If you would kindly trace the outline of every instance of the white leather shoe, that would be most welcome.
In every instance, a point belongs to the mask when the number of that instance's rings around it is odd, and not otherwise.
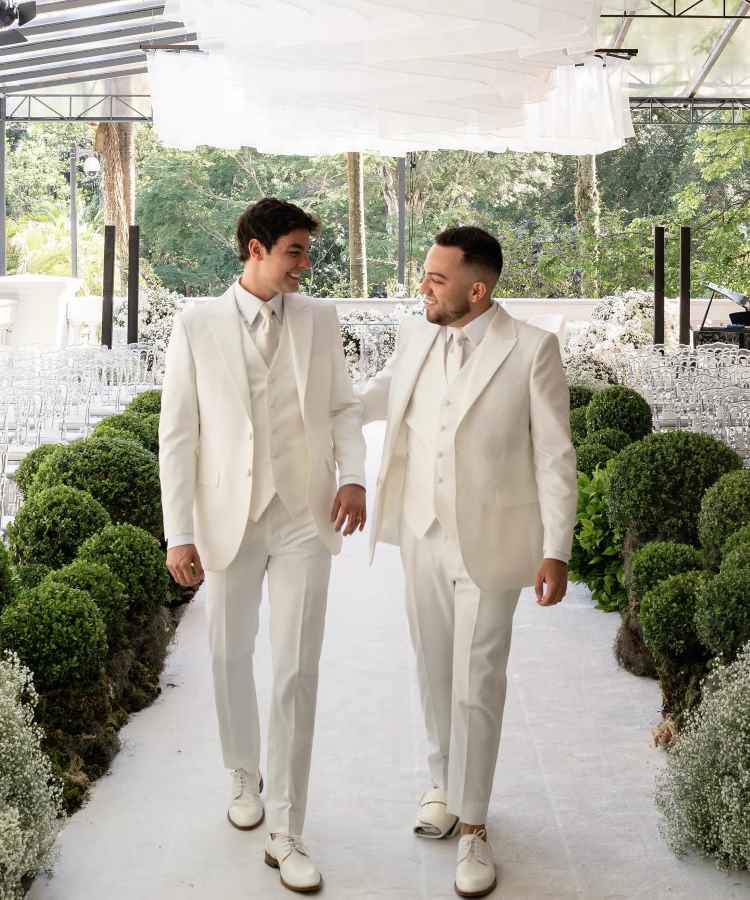
[[[486,830],[480,833],[462,835],[459,842],[455,886],[456,893],[461,897],[470,898],[476,898],[483,897],[492,892],[497,884],[496,872],[490,844],[486,839]]]
[[[268,866],[279,869],[282,884],[290,890],[299,893],[314,893],[320,890],[322,883],[321,875],[314,863],[310,860],[308,852],[299,836],[278,833],[274,836],[269,834],[266,841],[265,854],[265,861]]]
[[[445,792],[442,788],[433,788],[422,796],[419,803],[417,818],[414,828],[414,833],[418,836],[429,839],[441,839],[451,837],[458,832],[459,818],[448,813],[447,808],[447,800]]]
[[[235,769],[233,773],[233,782],[232,797],[227,814],[228,819],[231,825],[240,830],[251,830],[257,827],[263,822],[265,813],[263,803],[260,797],[260,793],[263,789],[263,778],[257,773],[252,774],[243,769]]]

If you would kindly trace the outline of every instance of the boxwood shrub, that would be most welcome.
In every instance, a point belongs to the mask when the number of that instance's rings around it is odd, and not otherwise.
[[[750,525],[745,525],[733,532],[726,540],[722,548],[722,556],[727,554],[738,548],[746,548],[750,552]]]
[[[737,654],[741,646],[750,639],[750,570],[746,567],[734,569],[726,568],[717,575],[705,579],[699,590],[695,616],[695,628],[701,643],[715,655],[721,655],[725,662],[731,661]]]
[[[0,615],[0,646],[16,652],[23,663],[33,671],[35,686],[42,691],[75,685],[88,684],[97,678],[105,661],[107,649],[105,627],[96,604],[87,593],[59,583],[47,583],[24,593],[13,603],[7,606]]]
[[[576,447],[576,466],[578,471],[591,476],[597,468],[605,466],[610,459],[617,455],[617,451],[603,444],[598,444],[587,440]]]
[[[720,571],[726,571],[732,569],[745,569],[750,568],[750,554],[745,547],[737,547],[723,555],[720,566]]]
[[[570,407],[571,410],[587,406],[593,397],[595,392],[592,388],[586,385],[575,384],[569,386]]]
[[[705,552],[707,564],[711,566],[718,566],[721,556],[722,547],[728,537],[740,527],[750,523],[750,471],[742,469],[724,475],[706,491],[703,497],[698,522],[699,537]]]
[[[152,614],[165,602],[169,581],[165,555],[156,539],[144,530],[128,524],[109,525],[81,545],[79,559],[106,565],[117,579],[123,584],[129,605],[129,619],[138,621]]]
[[[610,480],[609,509],[613,525],[637,537],[641,542],[654,539],[669,540],[693,544],[697,543],[700,505],[705,491],[723,475],[742,466],[741,458],[723,443],[706,434],[678,431],[651,434],[627,447],[617,456]]]
[[[41,583],[50,571],[53,571],[50,566],[39,563],[30,563],[14,567],[16,577],[18,582],[19,590],[34,588]]]
[[[587,426],[586,411],[585,407],[580,407],[570,411],[570,420],[571,436],[573,444],[577,447],[586,440],[587,434]]]
[[[158,461],[155,456],[131,439],[107,434],[96,437],[91,436],[62,447],[41,465],[32,487],[32,494],[47,487],[63,484],[89,491],[107,509],[114,523],[126,522],[143,528],[160,540],[162,536],[162,518]]]
[[[631,443],[632,439],[622,430],[615,428],[605,428],[592,432],[588,433],[586,441],[588,443],[601,444],[612,449],[616,452],[619,452]]]
[[[135,397],[126,408],[126,412],[140,415],[146,415],[159,414],[161,411],[161,391],[157,389],[152,389],[144,392]]]
[[[601,391],[594,396],[586,408],[588,432],[591,433],[606,428],[615,428],[625,432],[634,440],[639,440],[652,432],[652,416],[649,404],[639,393],[622,385],[614,385]]]
[[[0,610],[15,598],[17,591],[17,582],[13,572],[10,556],[8,551],[4,544],[0,540]]]
[[[14,475],[17,486],[25,498],[29,492],[30,487],[35,478],[39,468],[44,461],[63,445],[57,444],[42,444],[29,452],[19,464]]]
[[[108,645],[111,650],[119,646],[123,638],[128,606],[128,599],[122,582],[115,576],[107,565],[78,558],[63,568],[49,573],[42,584],[57,583],[64,584],[85,592],[92,598],[98,608],[105,626]]]
[[[671,576],[702,568],[702,557],[700,551],[691,545],[669,542],[654,541],[641,546],[632,556],[628,582],[628,587],[635,598],[640,599],[660,582]]]
[[[642,634],[647,647],[658,661],[667,660],[675,662],[701,653],[701,646],[694,624],[698,590],[705,575],[699,571],[689,571],[673,575],[657,583],[642,595],[640,610]]]
[[[126,412],[110,416],[102,420],[93,431],[93,436],[110,435],[118,435],[132,438],[146,449],[153,453],[158,454],[158,417],[142,415]]]
[[[11,552],[17,564],[40,563],[54,569],[64,565],[74,559],[82,542],[110,523],[110,518],[105,508],[86,491],[63,485],[36,491],[20,508],[13,523],[9,525],[8,532]]]

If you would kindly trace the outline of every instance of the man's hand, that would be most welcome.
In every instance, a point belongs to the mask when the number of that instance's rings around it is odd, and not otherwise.
[[[541,564],[536,578],[535,589],[538,604],[542,606],[551,606],[560,602],[564,597],[567,589],[568,577],[567,565],[559,560],[551,558],[545,558]],[[543,594],[545,584],[546,590]]]
[[[338,491],[331,512],[331,520],[338,533],[344,525],[343,536],[350,536],[358,527],[361,532],[366,524],[366,492],[364,488],[355,484],[343,485]]]
[[[183,587],[196,587],[204,580],[204,573],[199,554],[194,544],[184,544],[167,549],[167,567],[174,580]]]

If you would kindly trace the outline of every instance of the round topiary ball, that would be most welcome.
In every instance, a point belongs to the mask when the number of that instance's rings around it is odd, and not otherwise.
[[[53,569],[64,565],[74,559],[81,544],[89,537],[108,525],[111,520],[105,508],[86,491],[63,485],[35,491],[31,497],[22,505],[8,529],[11,553],[16,563],[22,565],[33,563],[46,565]]]
[[[59,583],[83,591],[91,597],[98,608],[105,626],[108,644],[111,649],[119,645],[123,637],[128,607],[128,600],[123,584],[112,572],[108,566],[79,558],[63,568],[49,573],[42,584]]]
[[[23,594],[0,613],[0,646],[16,652],[24,664],[33,671],[35,686],[41,691],[90,683],[96,679],[105,661],[107,649],[105,627],[96,605],[87,593],[59,583],[41,585]]]
[[[695,628],[701,643],[714,654],[723,656],[725,661],[731,661],[737,654],[742,645],[750,640],[750,570],[745,567],[734,569],[727,568],[716,575],[705,579],[699,590],[695,615]]]
[[[701,647],[694,625],[697,595],[704,573],[697,571],[689,571],[673,575],[659,582],[642,596],[640,611],[641,628],[646,645],[657,660],[668,660],[678,662],[686,658],[702,654]]]
[[[747,548],[750,552],[750,525],[745,525],[733,532],[726,540],[722,548],[722,556],[723,556],[738,548]]]
[[[696,548],[686,544],[669,542],[653,541],[642,546],[632,555],[628,585],[635,597],[640,598],[660,582],[673,575],[699,569],[702,565],[702,555]]]
[[[10,555],[4,543],[0,542],[0,610],[15,599],[17,592],[17,583],[13,571],[11,563]]]
[[[63,484],[89,491],[108,511],[113,522],[126,522],[145,529],[160,540],[163,532],[158,459],[154,455],[129,438],[103,435],[79,440],[61,448],[41,465],[32,487],[32,494],[47,487]]]
[[[576,464],[577,470],[591,476],[598,467],[605,466],[610,459],[618,454],[615,450],[602,444],[597,444],[588,440],[576,447]]]
[[[621,385],[613,385],[596,394],[586,408],[588,433],[590,433],[606,428],[615,428],[623,431],[636,441],[651,433],[652,429],[652,416],[649,404],[638,392]]]
[[[722,556],[720,571],[725,571],[729,570],[746,568],[750,567],[750,554],[745,547],[737,547]]]
[[[609,515],[613,526],[636,535],[642,541],[657,539],[696,544],[698,536],[698,517],[703,493],[725,473],[742,467],[741,458],[723,443],[706,434],[674,431],[653,434],[627,447],[618,455],[611,474],[608,501]]]
[[[152,615],[166,600],[169,579],[165,555],[158,542],[147,531],[128,524],[109,525],[85,542],[80,548],[79,559],[106,565],[117,579],[123,584],[129,605],[129,618]]]
[[[632,439],[625,432],[615,428],[605,428],[594,432],[590,432],[587,437],[587,443],[594,443],[603,445],[609,447],[618,453],[627,446],[632,443]]]
[[[61,444],[42,444],[29,452],[19,464],[17,468],[14,476],[17,486],[23,495],[26,497],[40,467],[43,462],[50,456],[60,448]]]
[[[587,434],[586,408],[577,408],[570,411],[570,419],[571,437],[573,445],[577,447],[586,440]]]
[[[25,590],[33,588],[40,584],[48,574],[52,571],[51,567],[43,564],[35,563],[31,563],[15,567],[15,573],[18,580],[19,588]]]
[[[161,391],[157,389],[152,389],[144,392],[135,397],[127,407],[127,412],[139,415],[145,415],[160,414],[161,410]]]
[[[150,417],[126,412],[115,415],[109,416],[98,423],[93,432],[93,436],[117,434],[133,439],[146,449],[153,453],[158,454],[158,416],[156,431],[155,431]]]
[[[595,391],[590,386],[577,384],[569,386],[570,408],[571,410],[587,406],[594,395]]]
[[[702,501],[698,523],[699,537],[706,554],[707,565],[718,566],[721,556],[722,547],[728,537],[740,527],[750,523],[750,471],[742,469],[725,474],[705,492]]]

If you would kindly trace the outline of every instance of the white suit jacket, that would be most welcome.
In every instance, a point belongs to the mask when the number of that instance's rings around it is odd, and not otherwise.
[[[569,560],[576,515],[577,495],[576,460],[569,429],[569,397],[557,336],[517,321],[498,305],[484,338],[472,355],[472,365],[454,437],[456,476],[456,519],[462,559],[471,578],[483,590],[500,590],[533,583],[542,557]],[[370,532],[371,559],[378,541],[399,544],[407,445],[404,418],[421,368],[441,328],[423,319],[402,319],[396,352],[386,368],[368,383],[360,394],[365,422],[387,418],[387,427]]]
[[[248,521],[252,484],[252,459],[253,421],[249,383],[241,336],[243,327],[231,287],[221,298],[188,305],[176,319],[167,354],[160,423],[160,471],[165,534],[169,537],[192,532],[205,568],[218,571],[225,569],[236,556]],[[324,543],[332,553],[340,552],[341,538],[332,527],[330,515],[337,488],[336,467],[364,485],[365,448],[358,406],[346,368],[335,304],[288,293],[284,297],[284,326],[289,328],[296,381],[309,458],[308,504]]]

